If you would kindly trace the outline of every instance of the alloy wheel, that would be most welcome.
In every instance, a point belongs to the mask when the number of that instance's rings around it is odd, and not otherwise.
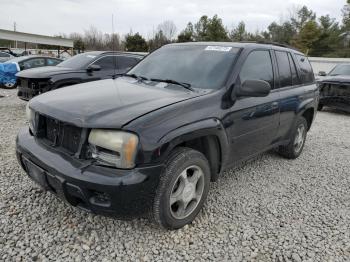
[[[175,182],[172,189],[169,201],[170,201],[170,209],[172,216],[176,219],[183,219],[187,217],[195,210],[201,199],[204,191],[204,175],[203,170],[198,166],[195,165],[188,167],[180,173]]]

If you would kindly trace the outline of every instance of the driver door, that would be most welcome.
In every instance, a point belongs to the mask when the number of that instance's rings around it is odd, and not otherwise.
[[[87,72],[88,76],[88,81],[92,81],[104,79],[112,78],[116,71],[117,74],[119,72],[115,69],[117,65],[116,56],[112,55],[108,55],[100,58],[91,64],[94,65],[98,65],[101,69],[97,71],[89,71]]]
[[[238,97],[235,103],[231,109],[230,120],[232,124],[230,133],[231,139],[231,163],[242,161],[267,149],[275,143],[279,126],[279,94],[273,90],[275,82],[274,69],[271,52],[268,50],[254,50],[248,54],[242,66],[235,88],[241,85],[246,80],[263,80],[271,84],[271,91],[266,97]]]

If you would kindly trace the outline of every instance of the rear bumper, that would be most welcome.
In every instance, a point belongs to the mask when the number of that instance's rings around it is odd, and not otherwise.
[[[28,128],[21,129],[17,137],[16,148],[17,157],[19,162],[30,178],[65,201],[72,205],[91,212],[106,215],[111,215],[121,218],[136,217],[144,215],[151,209],[155,193],[163,167],[162,165],[124,170],[104,167],[93,165],[87,161],[75,159],[43,144],[30,134]]]

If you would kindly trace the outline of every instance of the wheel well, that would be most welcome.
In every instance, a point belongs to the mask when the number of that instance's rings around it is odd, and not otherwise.
[[[210,166],[211,174],[211,179],[212,181],[216,181],[221,170],[221,158],[222,160],[221,153],[220,144],[217,137],[215,136],[205,136],[201,137],[186,141],[182,143],[177,145],[176,147],[186,147],[191,148],[200,152],[207,158]]]
[[[306,120],[308,125],[308,131],[311,127],[311,126],[313,119],[314,113],[314,109],[312,108],[310,108],[306,110],[302,115]]]

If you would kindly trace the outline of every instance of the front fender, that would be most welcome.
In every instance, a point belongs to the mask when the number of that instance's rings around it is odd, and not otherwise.
[[[180,127],[170,131],[158,140],[158,144],[161,145],[163,158],[166,158],[175,147],[187,141],[202,137],[209,136],[213,136],[217,138],[219,144],[221,157],[222,159],[222,164],[226,163],[229,152],[229,141],[224,128],[220,120],[213,118],[199,121],[186,125]]]

